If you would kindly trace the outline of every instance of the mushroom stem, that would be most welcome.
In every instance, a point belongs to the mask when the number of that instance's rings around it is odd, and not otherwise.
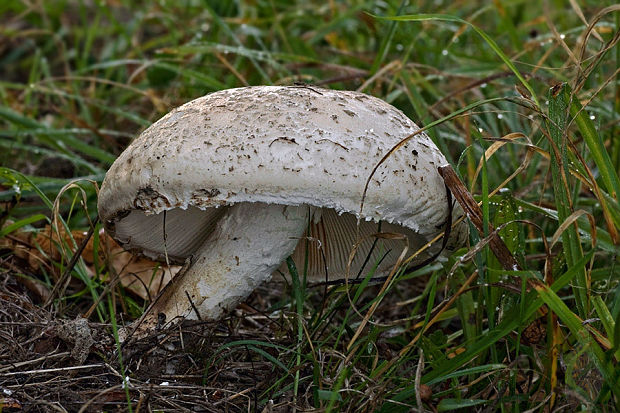
[[[179,317],[191,319],[215,320],[225,312],[232,309],[275,271],[283,260],[293,252],[308,223],[311,207],[301,206],[271,205],[260,203],[240,203],[232,206],[218,222],[214,230],[146,311],[138,328],[142,331],[152,327],[165,315],[165,321],[171,321]]]

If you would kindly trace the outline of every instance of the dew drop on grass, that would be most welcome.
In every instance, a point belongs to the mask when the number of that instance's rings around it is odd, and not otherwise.
[[[442,54],[443,56],[447,56],[448,54],[448,52],[445,48],[443,51],[442,49]]]
[[[565,39],[566,35],[565,37],[565,34],[561,34],[560,37],[562,40]]]
[[[503,117],[503,114],[497,114],[497,118],[500,119],[504,118]]]
[[[480,88],[486,88],[487,87],[487,83],[482,83],[480,86]]]
[[[590,119],[593,120],[597,119],[596,118],[596,116],[594,115],[590,115]]]

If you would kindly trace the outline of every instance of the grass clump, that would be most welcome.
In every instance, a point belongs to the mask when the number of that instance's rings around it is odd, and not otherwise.
[[[618,261],[620,217],[620,165],[619,6],[597,2],[406,2],[175,1],[35,2],[4,0],[0,5],[0,202],[0,263],[0,388],[0,410],[21,406],[30,410],[95,408],[150,409],[376,411],[380,412],[465,409],[476,411],[616,411],[620,402],[620,294]],[[385,286],[366,283],[328,288],[304,285],[302,268],[284,292],[265,286],[222,322],[189,325],[119,350],[112,333],[117,326],[140,315],[149,299],[124,286],[113,266],[96,215],[97,186],[114,159],[139,132],[174,107],[212,91],[246,85],[296,83],[358,90],[383,98],[425,127],[480,206],[478,229],[472,221],[470,246],[447,259],[411,273],[402,270]],[[496,233],[518,265],[508,267],[490,248]],[[75,317],[87,317],[86,327]]]

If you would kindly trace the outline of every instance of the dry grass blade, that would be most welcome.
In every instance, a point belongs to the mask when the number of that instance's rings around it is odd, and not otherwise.
[[[88,244],[95,230],[95,226],[98,221],[98,217],[96,217],[93,222],[84,238],[72,256],[60,278],[51,292],[47,300],[44,304],[44,307],[49,306],[58,295],[64,295],[64,290],[67,286],[71,276],[71,273]],[[63,239],[59,237],[59,239]]]
[[[450,299],[445,302],[432,318],[424,326],[410,342],[400,350],[397,357],[395,357],[378,370],[376,374],[378,376],[382,375],[394,365],[401,357],[405,357],[408,352],[415,346],[426,331],[438,321],[443,313],[452,306],[459,296],[467,291],[468,287],[475,281],[478,276],[478,272],[476,270],[462,285],[456,293],[450,297]]]
[[[388,73],[392,72],[396,72],[400,70],[402,66],[401,62],[397,60],[391,62],[384,66],[369,78],[361,85],[355,91],[362,92],[365,90],[374,82]]]
[[[557,43],[560,44],[568,56],[573,65],[581,72],[581,68],[578,60],[571,49],[566,43],[563,36],[559,33],[551,17],[550,17],[548,8],[544,6],[545,16],[545,22],[550,29]],[[568,62],[565,63],[568,64]]]
[[[381,301],[380,298],[373,302],[373,303],[367,312],[352,338],[347,346],[347,348],[350,352],[347,357],[347,361],[355,354],[350,351],[356,340],[360,336],[371,317],[372,317]],[[383,284],[379,293],[378,297],[382,297],[384,293],[387,289],[401,265],[405,257],[408,250],[408,246],[404,247],[396,262],[393,266],[387,278]],[[355,254],[355,250],[350,255],[348,266],[349,268]],[[404,239],[406,242],[406,237],[399,235]],[[352,303],[350,296],[348,296],[349,300]],[[347,278],[344,280],[348,280],[348,276]],[[348,289],[346,294],[348,295]]]
[[[48,237],[52,240],[57,240],[58,247],[63,257],[69,256],[70,252],[67,244],[75,244],[72,234],[60,213],[60,206],[62,197],[64,193],[72,189],[77,189],[81,197],[81,205],[88,217],[87,203],[87,195],[84,189],[78,185],[79,180],[74,180],[65,185],[58,194],[54,202],[52,213],[52,224],[50,230],[54,233]],[[94,232],[95,222],[90,222],[89,230],[86,237],[71,256],[71,258],[65,270],[60,278],[56,283],[46,302],[44,303],[44,307],[49,306],[57,296],[64,295],[64,291],[68,286],[70,279],[70,275],[82,254]],[[86,180],[87,183],[92,184],[96,192],[98,191],[98,186],[97,182],[90,180]],[[51,257],[54,243],[50,241],[49,245]]]
[[[569,0],[569,2],[572,8],[583,23],[588,27],[588,23],[586,18],[581,8],[578,3],[574,0]],[[599,33],[595,30],[594,29],[593,34],[597,39],[598,40],[603,43],[605,41],[604,40]]]
[[[451,166],[447,165],[438,168],[440,174],[448,187],[465,212],[467,216],[481,234],[485,233],[483,226],[482,211],[472,196],[460,180]],[[489,246],[504,268],[510,271],[515,271],[521,269],[520,265],[506,246],[502,240],[491,226],[488,230],[492,237],[490,241]]]
[[[550,247],[552,249],[560,239],[564,231],[576,222],[579,217],[585,214],[589,221],[591,230],[590,234],[591,236],[592,246],[596,245],[596,224],[594,218],[591,214],[586,211],[582,210],[577,210],[567,217],[565,221],[561,223],[561,224],[555,232],[551,240]]]
[[[598,64],[608,50],[615,46],[620,39],[620,30],[617,30],[612,39],[606,42],[589,64],[584,70],[582,76],[576,77],[573,89],[575,92],[579,92],[585,83],[591,73]],[[599,11],[595,17],[592,20],[586,29],[583,42],[581,46],[579,59],[582,63],[586,60],[586,53],[589,36],[594,32],[594,29],[601,19],[606,15],[620,10],[620,5],[616,4],[616,5],[609,6]]]
[[[475,184],[482,169],[484,159],[488,160],[502,147],[507,143],[510,143],[518,139],[525,139],[526,141],[527,152],[524,159],[518,168],[495,189],[490,195],[495,194],[511,181],[528,166],[534,153],[538,152],[541,150],[534,146],[526,135],[516,132],[518,133],[511,133],[498,139],[494,140],[490,147],[486,149],[484,157],[481,157],[476,170],[472,179],[472,188]]]

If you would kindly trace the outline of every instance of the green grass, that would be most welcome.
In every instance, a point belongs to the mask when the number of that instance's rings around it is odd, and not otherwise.
[[[238,355],[269,364],[276,377],[251,399],[256,408],[291,397],[297,405],[332,411],[409,411],[412,407],[447,411],[459,408],[511,412],[557,408],[588,411],[615,411],[620,408],[620,272],[618,255],[620,238],[620,81],[619,6],[597,1],[412,2],[332,1],[184,1],[32,2],[5,0],[0,3],[0,223],[0,239],[20,229],[34,231],[51,222],[86,232],[96,216],[96,187],[115,158],[140,131],[174,107],[209,92],[242,85],[309,83],[337,89],[360,89],[394,104],[422,126],[450,161],[482,207],[484,234],[471,230],[471,247],[412,275],[400,271],[384,292],[366,283],[327,290],[307,287],[303,269],[291,267],[293,284],[271,304],[280,316],[274,342],[257,332],[253,339],[231,339],[202,358],[199,368],[205,384],[212,383],[213,373]],[[84,314],[97,302],[89,320],[117,325],[119,312],[137,316],[146,305],[109,281],[113,276],[103,261],[95,263],[94,272],[80,259],[67,272],[73,281],[56,288],[53,271],[43,270],[34,276],[52,295],[50,302],[62,317]],[[495,227],[522,269],[505,270],[483,239]],[[49,263],[62,275],[78,245],[71,241],[62,247],[62,260]],[[45,165],[50,160],[71,167],[62,174]],[[420,385],[430,386],[432,397],[420,399]],[[12,251],[3,250],[2,263],[15,262]],[[423,275],[432,280],[419,289],[413,288]],[[136,408],[134,396],[126,390],[127,405]],[[125,362],[122,373],[131,376],[131,368]],[[535,325],[541,326],[539,335],[530,336]],[[360,324],[369,321],[361,334],[356,334]],[[79,187],[65,185],[79,178]]]

